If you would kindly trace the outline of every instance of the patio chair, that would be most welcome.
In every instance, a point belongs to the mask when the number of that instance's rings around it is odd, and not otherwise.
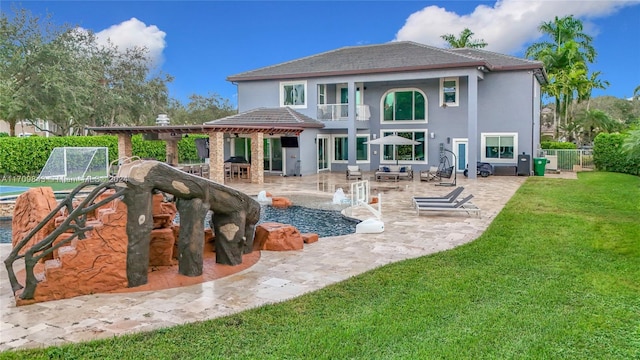
[[[470,202],[470,199],[473,198],[473,195],[468,195],[468,196],[458,201],[451,203],[418,203],[416,207],[417,215],[420,215],[421,211],[451,212],[465,212],[469,214],[473,213],[480,216],[480,209],[475,205]]]
[[[436,166],[431,166],[428,170],[424,170],[420,172],[420,181],[424,181],[439,180],[440,178],[439,174],[438,173],[438,167]]]
[[[357,180],[361,180],[362,178],[362,173],[357,165],[355,166],[347,166],[346,175],[347,180],[355,179]]]
[[[413,197],[412,202],[415,206],[420,203],[453,203],[457,198],[463,191],[465,187],[457,187],[449,193],[441,197]]]

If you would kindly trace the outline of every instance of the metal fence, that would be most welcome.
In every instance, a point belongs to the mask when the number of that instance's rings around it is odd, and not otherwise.
[[[549,161],[546,167],[547,170],[570,171],[591,170],[595,170],[593,159],[593,150],[567,149],[548,149],[544,151],[544,155]]]

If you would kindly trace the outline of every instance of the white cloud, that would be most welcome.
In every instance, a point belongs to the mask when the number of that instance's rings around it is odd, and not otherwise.
[[[165,38],[166,33],[162,31],[155,25],[147,25],[141,21],[135,18],[131,19],[118,24],[96,33],[98,43],[106,44],[108,40],[119,48],[124,49],[130,48],[135,46],[144,47],[148,50],[148,54],[153,66],[161,66],[163,59],[163,51],[166,46]]]
[[[626,6],[638,4],[638,0],[566,0],[562,1],[554,0],[499,0],[493,6],[481,5],[477,6],[471,14],[460,15],[438,6],[429,6],[409,16],[404,26],[397,32],[395,40],[408,40],[440,47],[446,47],[446,43],[439,37],[444,34],[453,34],[458,35],[465,27],[474,32],[473,39],[482,39],[488,43],[487,50],[513,54],[523,50],[527,44],[538,40],[542,36],[537,29],[542,22],[551,21],[555,16],[562,17],[568,15],[572,15],[583,20],[585,31],[594,36],[597,32],[597,28],[587,21],[594,18],[603,17],[615,12]]]

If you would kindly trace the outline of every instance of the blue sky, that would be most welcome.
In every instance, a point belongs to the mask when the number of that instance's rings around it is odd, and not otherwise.
[[[235,104],[236,86],[225,80],[230,75],[347,46],[385,43],[394,40],[410,40],[436,46],[444,46],[439,36],[446,33],[458,34],[466,26],[489,44],[488,50],[519,56],[530,43],[541,40],[537,27],[541,22],[552,20],[554,16],[574,15],[584,21],[586,32],[593,36],[598,55],[597,62],[591,66],[590,71],[601,71],[601,78],[612,83],[606,91],[594,91],[594,96],[603,95],[629,98],[640,83],[640,0],[623,1],[589,0],[415,1],[30,1],[14,2],[0,0],[0,11],[11,12],[11,5],[29,9],[35,15],[51,13],[56,24],[69,23],[94,31],[103,39],[109,38],[121,47],[133,44],[148,46],[158,68],[176,78],[169,86],[170,95],[186,103],[187,97],[194,93],[204,95],[215,93]]]

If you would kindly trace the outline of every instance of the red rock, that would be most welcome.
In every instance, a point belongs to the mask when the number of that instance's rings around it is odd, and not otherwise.
[[[305,244],[308,244],[317,242],[319,239],[319,235],[314,233],[303,233],[301,235]]]
[[[284,197],[272,197],[272,206],[278,208],[287,208],[292,205],[292,203],[288,198]]]
[[[32,188],[26,191],[17,198],[12,219],[12,245],[14,247],[28,235],[30,231],[38,225],[51,211],[57,207],[57,203],[53,191],[50,187],[40,187],[38,188]],[[53,218],[37,233],[32,238],[22,249],[19,253],[23,254],[34,245],[42,240],[55,229],[55,221]]]
[[[172,260],[173,256],[175,239],[173,231],[171,228],[166,228],[162,229],[155,229],[151,231],[150,247],[149,254],[149,266],[169,266],[174,264]]]
[[[256,227],[254,245],[253,250],[287,251],[290,250],[299,250],[303,248],[303,239],[298,229],[291,225],[272,222],[260,224]]]

